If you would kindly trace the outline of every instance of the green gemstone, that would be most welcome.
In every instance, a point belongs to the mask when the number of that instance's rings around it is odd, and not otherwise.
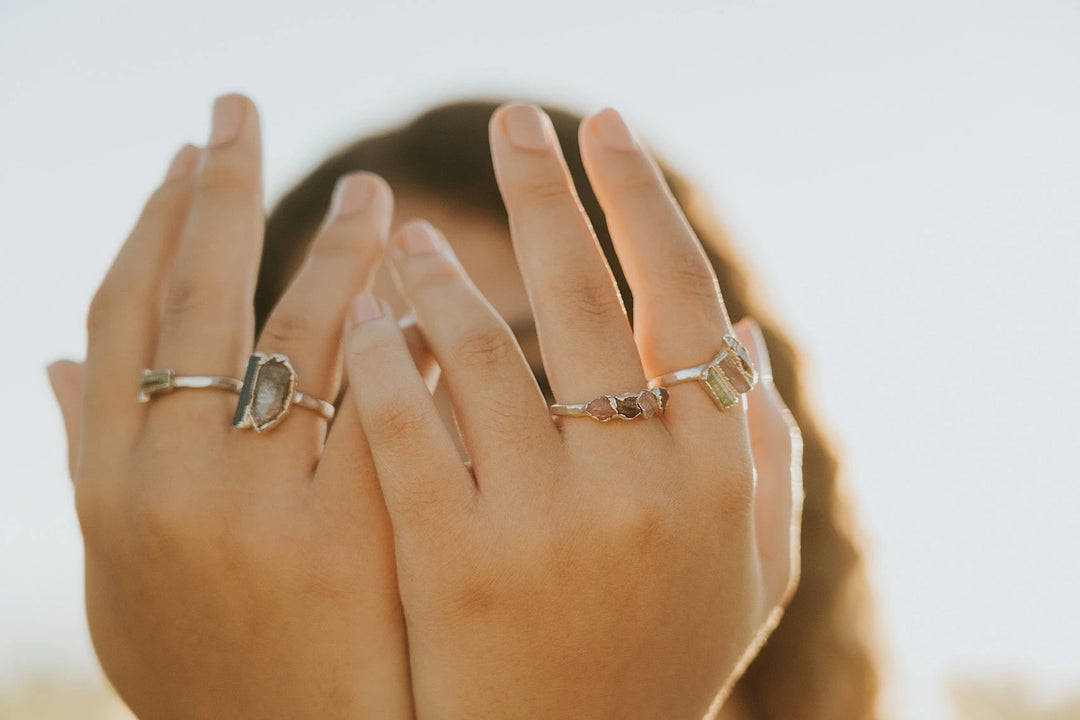
[[[724,376],[722,372],[715,366],[710,365],[703,378],[703,382],[710,391],[720,407],[725,409],[735,405],[738,401],[738,395]]]

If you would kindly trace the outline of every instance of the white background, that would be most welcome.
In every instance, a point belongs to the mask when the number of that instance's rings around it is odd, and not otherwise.
[[[44,365],[55,357],[82,357],[85,305],[137,211],[176,147],[207,132],[210,101],[217,93],[239,89],[254,96],[263,111],[271,198],[341,141],[399,120],[435,101],[476,94],[559,102],[582,112],[617,106],[652,146],[706,188],[812,360],[819,403],[842,442],[868,544],[893,666],[892,705],[907,719],[943,717],[945,682],[956,674],[1008,672],[1027,677],[1050,694],[1080,684],[1080,486],[1077,473],[1080,326],[1080,4],[1072,0],[828,2],[477,2],[85,2],[0,0],[0,377],[0,684],[42,673],[95,676],[82,612],[80,543],[64,466],[62,428],[45,382]]]

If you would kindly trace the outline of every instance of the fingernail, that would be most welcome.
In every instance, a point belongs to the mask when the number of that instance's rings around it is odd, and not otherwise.
[[[369,206],[376,192],[376,184],[366,172],[362,174],[352,174],[341,177],[336,184],[331,203],[330,213],[332,217],[344,216],[361,212]]]
[[[362,293],[354,297],[351,304],[349,316],[352,325],[355,326],[368,321],[381,317],[383,313],[377,299],[371,293]]]
[[[442,241],[434,227],[428,221],[420,219],[408,222],[399,232],[396,242],[397,247],[407,255],[414,256],[438,252],[442,246]]]
[[[170,164],[165,177],[166,181],[174,180],[185,177],[191,174],[197,165],[200,151],[197,147],[190,144],[186,144],[177,152]]]
[[[549,120],[537,106],[525,104],[510,106],[503,110],[501,117],[505,131],[511,144],[520,149],[537,151],[550,148],[552,144],[552,133]]]
[[[244,102],[242,96],[235,94],[228,94],[216,99],[213,106],[211,132],[208,145],[212,147],[222,145],[230,142],[237,138],[241,129],[244,117]]]
[[[610,107],[593,116],[592,125],[602,143],[609,148],[622,151],[631,151],[638,147],[633,135],[619,113]]]

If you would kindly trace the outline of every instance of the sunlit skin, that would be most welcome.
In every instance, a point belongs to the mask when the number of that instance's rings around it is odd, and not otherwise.
[[[142,366],[228,376],[246,357],[261,216],[258,121],[253,104],[233,96],[198,163],[182,158],[149,204],[92,305],[87,369],[65,365],[51,372],[71,439],[76,501],[86,543],[87,612],[98,658],[124,700],[145,717],[701,717],[736,677],[775,622],[798,577],[798,436],[769,378],[767,355],[750,323],[735,327],[764,375],[746,403],[721,413],[696,384],[675,386],[664,418],[602,425],[584,418],[553,424],[532,378],[542,352],[555,397],[567,402],[640,388],[653,374],[706,361],[729,326],[701,250],[640,147],[599,143],[595,116],[583,125],[582,150],[639,305],[634,337],[562,169],[558,147],[542,142],[533,106],[502,107],[492,120],[492,151],[512,230],[430,197],[393,189],[369,173],[346,177],[304,268],[273,314],[256,349],[287,353],[309,393],[332,398],[344,372],[352,387],[323,448],[321,420],[298,409],[266,437],[227,428],[231,400],[223,393],[187,390],[138,405],[129,389]],[[428,350],[411,352],[394,319],[414,311]],[[434,359],[442,370],[441,413],[428,393]],[[447,430],[446,410],[453,405],[461,438]],[[605,352],[588,351],[583,338],[594,338]],[[483,342],[481,354],[460,338]]]

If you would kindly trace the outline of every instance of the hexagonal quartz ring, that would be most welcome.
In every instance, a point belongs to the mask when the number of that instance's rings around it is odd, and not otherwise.
[[[182,388],[212,388],[238,393],[239,399],[233,422],[234,427],[252,429],[261,432],[271,429],[281,422],[292,406],[303,407],[319,414],[328,421],[333,419],[336,410],[332,404],[296,391],[296,374],[286,356],[279,354],[254,353],[249,359],[244,380],[222,376],[178,375],[172,370],[144,370],[140,379],[138,401],[147,402],[156,396]]]
[[[738,403],[741,395],[751,390],[758,382],[758,374],[751,361],[748,351],[734,335],[726,334],[723,339],[724,348],[709,362],[699,366],[671,372],[650,381],[650,388],[662,385],[668,386],[682,382],[697,381],[705,388],[720,409],[726,409]]]
[[[648,419],[664,413],[668,403],[668,391],[663,387],[646,388],[638,393],[628,393],[616,396],[603,395],[586,403],[576,404],[551,404],[550,409],[552,416],[583,417],[590,417],[600,422],[607,422],[613,419],[630,420],[637,418]]]

